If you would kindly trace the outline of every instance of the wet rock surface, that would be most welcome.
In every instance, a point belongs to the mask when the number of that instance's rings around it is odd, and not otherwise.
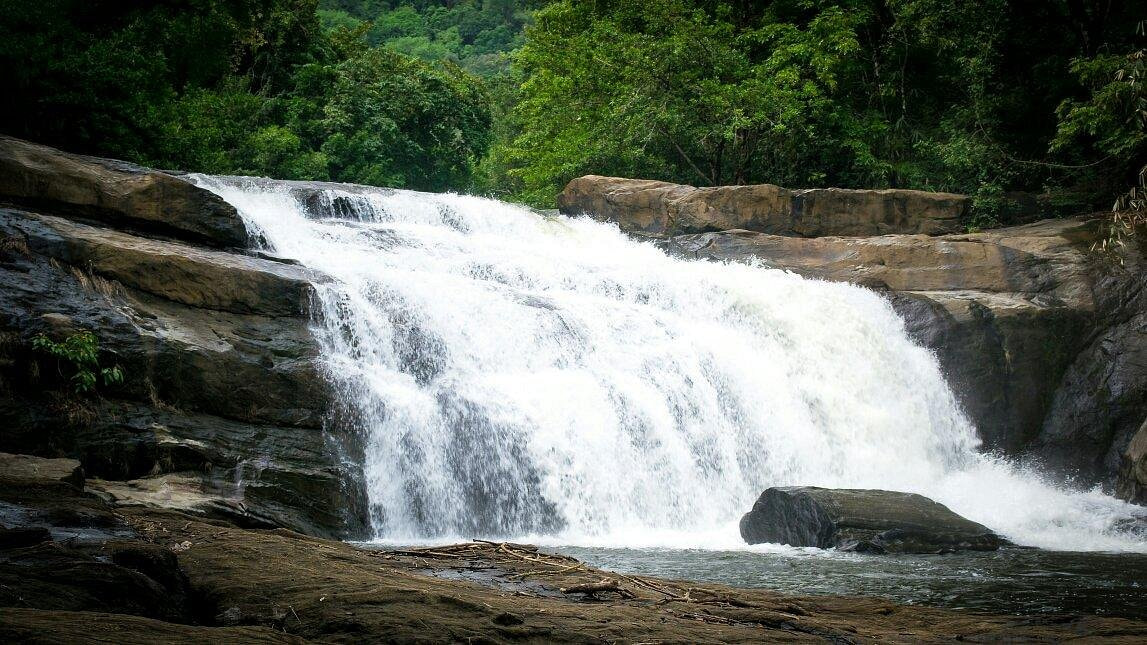
[[[0,213],[0,234],[22,238],[30,250],[145,292],[193,307],[237,313],[276,316],[296,316],[305,313],[312,293],[312,284],[321,281],[322,277],[295,265],[196,247],[188,244],[156,240],[73,222],[63,218],[4,208]]]
[[[309,537],[283,529],[244,529],[225,521],[206,520],[170,510],[111,506],[75,487],[55,480],[17,482],[0,477],[0,502],[29,516],[56,517],[53,536],[78,516],[117,534],[83,539],[53,539],[28,546],[0,547],[0,634],[6,642],[314,642],[822,642],[949,642],[953,640],[1055,640],[1086,638],[1131,643],[1147,638],[1147,624],[1132,620],[1086,616],[1002,616],[900,605],[882,599],[828,596],[798,596],[611,573],[525,545],[485,542],[404,549],[365,550],[343,543]],[[577,593],[577,589],[605,589],[594,593]]]
[[[773,543],[871,553],[942,553],[963,550],[994,550],[1008,543],[982,525],[957,515],[945,506],[918,494],[868,489],[829,489],[813,487],[773,487],[763,492],[752,508],[740,521],[740,533],[748,544]]]
[[[1147,422],[1146,420],[1129,443],[1121,459],[1120,472],[1117,491],[1120,496],[1130,501],[1141,504],[1147,504]]]

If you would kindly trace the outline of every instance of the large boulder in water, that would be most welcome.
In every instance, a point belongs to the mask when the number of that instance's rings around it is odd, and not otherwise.
[[[772,487],[763,492],[750,511],[740,520],[740,533],[748,544],[772,543],[877,553],[932,553],[959,550],[994,550],[1007,542],[985,527],[956,514],[945,506],[918,494],[869,489],[829,489],[813,487]]]

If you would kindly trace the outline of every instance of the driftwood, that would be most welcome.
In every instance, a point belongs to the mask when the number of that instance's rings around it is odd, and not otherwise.
[[[600,582],[579,584],[568,587],[561,588],[560,592],[564,594],[583,594],[588,598],[595,598],[597,593],[615,593],[624,598],[634,598],[635,594],[621,587],[619,582],[615,579],[602,579]]]

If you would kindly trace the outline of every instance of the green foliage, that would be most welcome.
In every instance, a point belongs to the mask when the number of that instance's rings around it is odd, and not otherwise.
[[[1114,203],[1108,225],[1108,234],[1095,247],[1101,251],[1115,250],[1125,245],[1126,239],[1147,224],[1147,49],[1139,49],[1123,56],[1104,55],[1091,59],[1077,59],[1072,66],[1073,72],[1093,90],[1087,100],[1066,100],[1059,107],[1060,125],[1052,148],[1064,148],[1083,140],[1115,161],[1114,167],[1122,169],[1122,178],[1132,174],[1131,187],[1120,194]],[[1140,35],[1147,31],[1147,22],[1141,22],[1138,27]]]
[[[74,150],[186,170],[356,182],[434,190],[474,190],[548,207],[567,180],[588,173],[642,177],[702,185],[770,182],[789,186],[902,187],[959,192],[974,196],[973,229],[1010,223],[1017,213],[1013,192],[1041,193],[1040,204],[1105,205],[1136,183],[1147,153],[1142,90],[1144,37],[1134,3],[1093,0],[761,0],[250,0],[161,0],[145,3],[104,0],[10,0],[0,14],[0,79],[9,91],[0,108],[0,131]]]
[[[98,341],[96,335],[88,330],[69,335],[63,342],[57,342],[42,334],[35,337],[32,342],[32,348],[69,364],[74,391],[78,394],[86,393],[95,390],[98,381],[106,387],[122,383],[124,379],[124,374],[120,366],[100,367]]]
[[[490,115],[484,88],[459,69],[448,64],[436,71],[424,63],[375,47],[336,66],[329,99],[324,109],[323,125],[329,135],[321,148],[336,174],[360,177],[367,183],[411,186],[434,191],[468,183],[471,168],[489,147]]]
[[[523,28],[530,20],[531,12],[540,2],[505,0],[466,0],[389,2],[322,0],[320,13],[327,28],[348,27],[355,21],[369,25],[364,37],[370,46],[384,45],[400,52],[428,61],[451,61],[470,72],[486,78],[497,76],[507,72],[509,61],[507,54],[524,44]]]
[[[468,187],[472,170],[490,144],[489,98],[479,83],[451,63],[429,64],[365,43],[371,27],[338,8],[317,13],[317,0],[166,0],[150,3],[123,3],[110,0],[11,0],[0,14],[0,79],[15,97],[0,106],[0,131],[78,151],[133,160],[148,165],[214,173],[268,175],[282,178],[331,180],[436,190]]]
[[[1124,46],[1131,38],[1125,19],[1134,12],[1118,3],[1105,11],[1086,3],[997,0],[962,4],[939,0],[796,0],[747,3],[706,0],[559,0],[538,13],[514,62],[521,82],[508,139],[500,139],[494,150],[495,166],[520,198],[544,206],[570,178],[588,172],[653,178],[704,185],[769,182],[793,186],[904,187],[969,193],[977,197],[984,225],[1007,220],[1010,208],[998,198],[1008,190],[1044,191],[1049,187],[1103,194],[1106,189],[1072,168],[1075,158],[1089,156],[1088,149],[1047,150],[1056,130],[1055,104],[1080,92],[1068,73],[1072,57],[1094,58],[1100,50]]]

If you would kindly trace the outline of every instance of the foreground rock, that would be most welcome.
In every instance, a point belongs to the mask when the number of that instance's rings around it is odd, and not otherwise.
[[[1140,642],[1147,637],[1147,625],[1139,621],[1091,616],[1006,616],[899,605],[879,598],[800,596],[621,575],[599,570],[524,545],[479,543],[406,550],[364,551],[344,543],[311,538],[282,529],[251,530],[175,512],[136,507],[114,509],[73,486],[55,480],[14,482],[0,477],[0,507],[19,511],[25,525],[50,529],[38,543],[11,548],[0,545],[0,640],[7,642],[120,642],[143,643],[195,642],[284,643],[317,642],[725,642],[950,642],[954,640],[1058,641],[1073,638],[1107,639],[1111,642]],[[588,586],[617,588],[591,596],[562,592]]]
[[[0,453],[0,472],[4,478],[16,481],[33,480],[44,480],[65,482],[82,489],[84,480],[83,470],[79,462],[73,459],[47,459],[19,454]]]
[[[942,234],[960,231],[970,203],[967,196],[909,190],[852,190],[835,188],[794,190],[772,185],[726,186],[703,188],[661,182],[589,175],[572,180],[558,197],[559,211],[568,215],[588,214],[600,220],[616,223],[626,232],[672,235],[739,229],[786,236],[814,237],[827,235]]]
[[[1007,542],[982,525],[963,518],[943,505],[917,494],[880,490],[854,489],[829,489],[813,487],[772,487],[763,492],[752,508],[740,521],[740,533],[748,544],[772,543],[873,553],[933,553],[963,550],[995,550]]]
[[[162,233],[215,246],[245,248],[249,241],[245,226],[233,207],[214,194],[201,190],[183,179],[125,162],[70,154],[48,147],[0,135],[0,196],[25,205],[87,217],[113,224]]]

